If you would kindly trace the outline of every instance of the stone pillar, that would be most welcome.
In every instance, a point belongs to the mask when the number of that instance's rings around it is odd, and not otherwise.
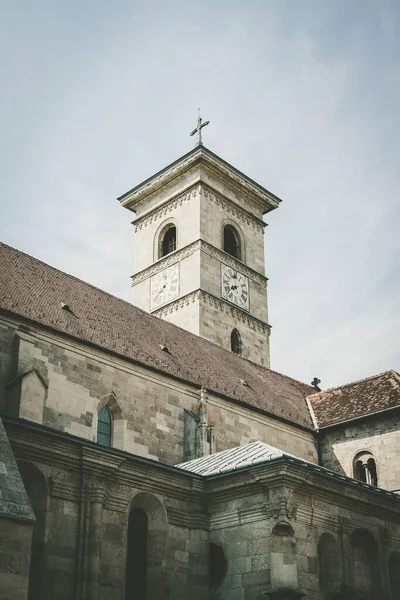
[[[338,516],[339,524],[340,539],[341,551],[341,559],[342,581],[342,586],[343,592],[351,591],[352,584],[350,568],[351,561],[350,560],[350,545],[349,541],[350,525],[350,519],[346,517]]]
[[[198,457],[206,456],[210,454],[209,448],[208,435],[209,430],[207,408],[206,390],[203,386],[200,390],[200,398],[198,414],[199,415],[198,432]]]
[[[390,553],[390,546],[392,539],[392,532],[389,528],[381,527],[379,532],[378,547],[378,552],[380,559],[380,566],[381,578],[382,592],[385,597],[390,598],[390,590],[389,569],[388,569]]]
[[[87,557],[87,570],[86,575],[87,579],[86,592],[86,600],[98,600],[99,580],[101,565],[101,540],[102,530],[103,504],[105,497],[106,490],[104,486],[100,484],[94,484],[89,486],[89,523],[88,534]]]

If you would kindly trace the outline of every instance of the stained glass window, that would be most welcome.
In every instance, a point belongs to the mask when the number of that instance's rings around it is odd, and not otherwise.
[[[98,416],[97,437],[97,443],[107,446],[111,446],[112,420],[110,411],[107,407],[103,407],[100,411]]]

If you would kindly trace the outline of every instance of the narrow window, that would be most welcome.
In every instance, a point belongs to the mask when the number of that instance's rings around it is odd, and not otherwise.
[[[161,241],[160,258],[167,255],[172,252],[176,250],[176,227],[172,226],[167,229]]]
[[[233,353],[237,354],[241,354],[241,341],[239,333],[236,328],[234,329],[231,334],[231,349]]]
[[[133,508],[129,514],[128,529],[127,559],[126,568],[126,599],[146,600],[147,549],[148,527],[148,519],[146,513],[140,508]]]
[[[240,260],[241,258],[240,238],[236,230],[230,225],[226,225],[224,228],[224,251],[234,257]]]
[[[107,446],[111,446],[112,422],[111,413],[107,407],[103,407],[100,411],[98,416],[97,437],[97,443]]]

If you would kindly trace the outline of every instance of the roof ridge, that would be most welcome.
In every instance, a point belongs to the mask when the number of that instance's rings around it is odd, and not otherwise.
[[[311,385],[303,382],[283,373],[281,373],[273,369],[268,369],[270,372],[275,373],[288,379],[294,382],[310,388],[310,389],[314,389]]]
[[[331,391],[352,386],[359,383],[378,378],[384,375],[389,373],[393,373],[400,378],[400,376],[397,372],[392,369],[387,370],[381,373],[364,378],[350,382],[337,386],[321,390],[320,392],[315,392],[306,398],[311,398]]]

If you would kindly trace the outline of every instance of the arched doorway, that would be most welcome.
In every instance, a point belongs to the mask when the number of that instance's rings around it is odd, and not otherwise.
[[[33,528],[29,580],[28,600],[40,600],[45,597],[45,574],[46,564],[45,545],[46,519],[48,492],[46,479],[39,469],[31,463],[23,461],[19,461],[18,465],[25,488],[35,515],[36,521]]]
[[[168,557],[166,548],[167,528],[166,510],[161,502],[155,495],[145,492],[140,492],[133,498],[129,508],[128,517],[125,588],[125,600],[167,600],[167,574],[165,570],[165,561]]]
[[[148,547],[148,519],[146,513],[139,507],[131,509],[128,520],[127,562],[126,569],[126,600],[146,600],[147,567]]]

